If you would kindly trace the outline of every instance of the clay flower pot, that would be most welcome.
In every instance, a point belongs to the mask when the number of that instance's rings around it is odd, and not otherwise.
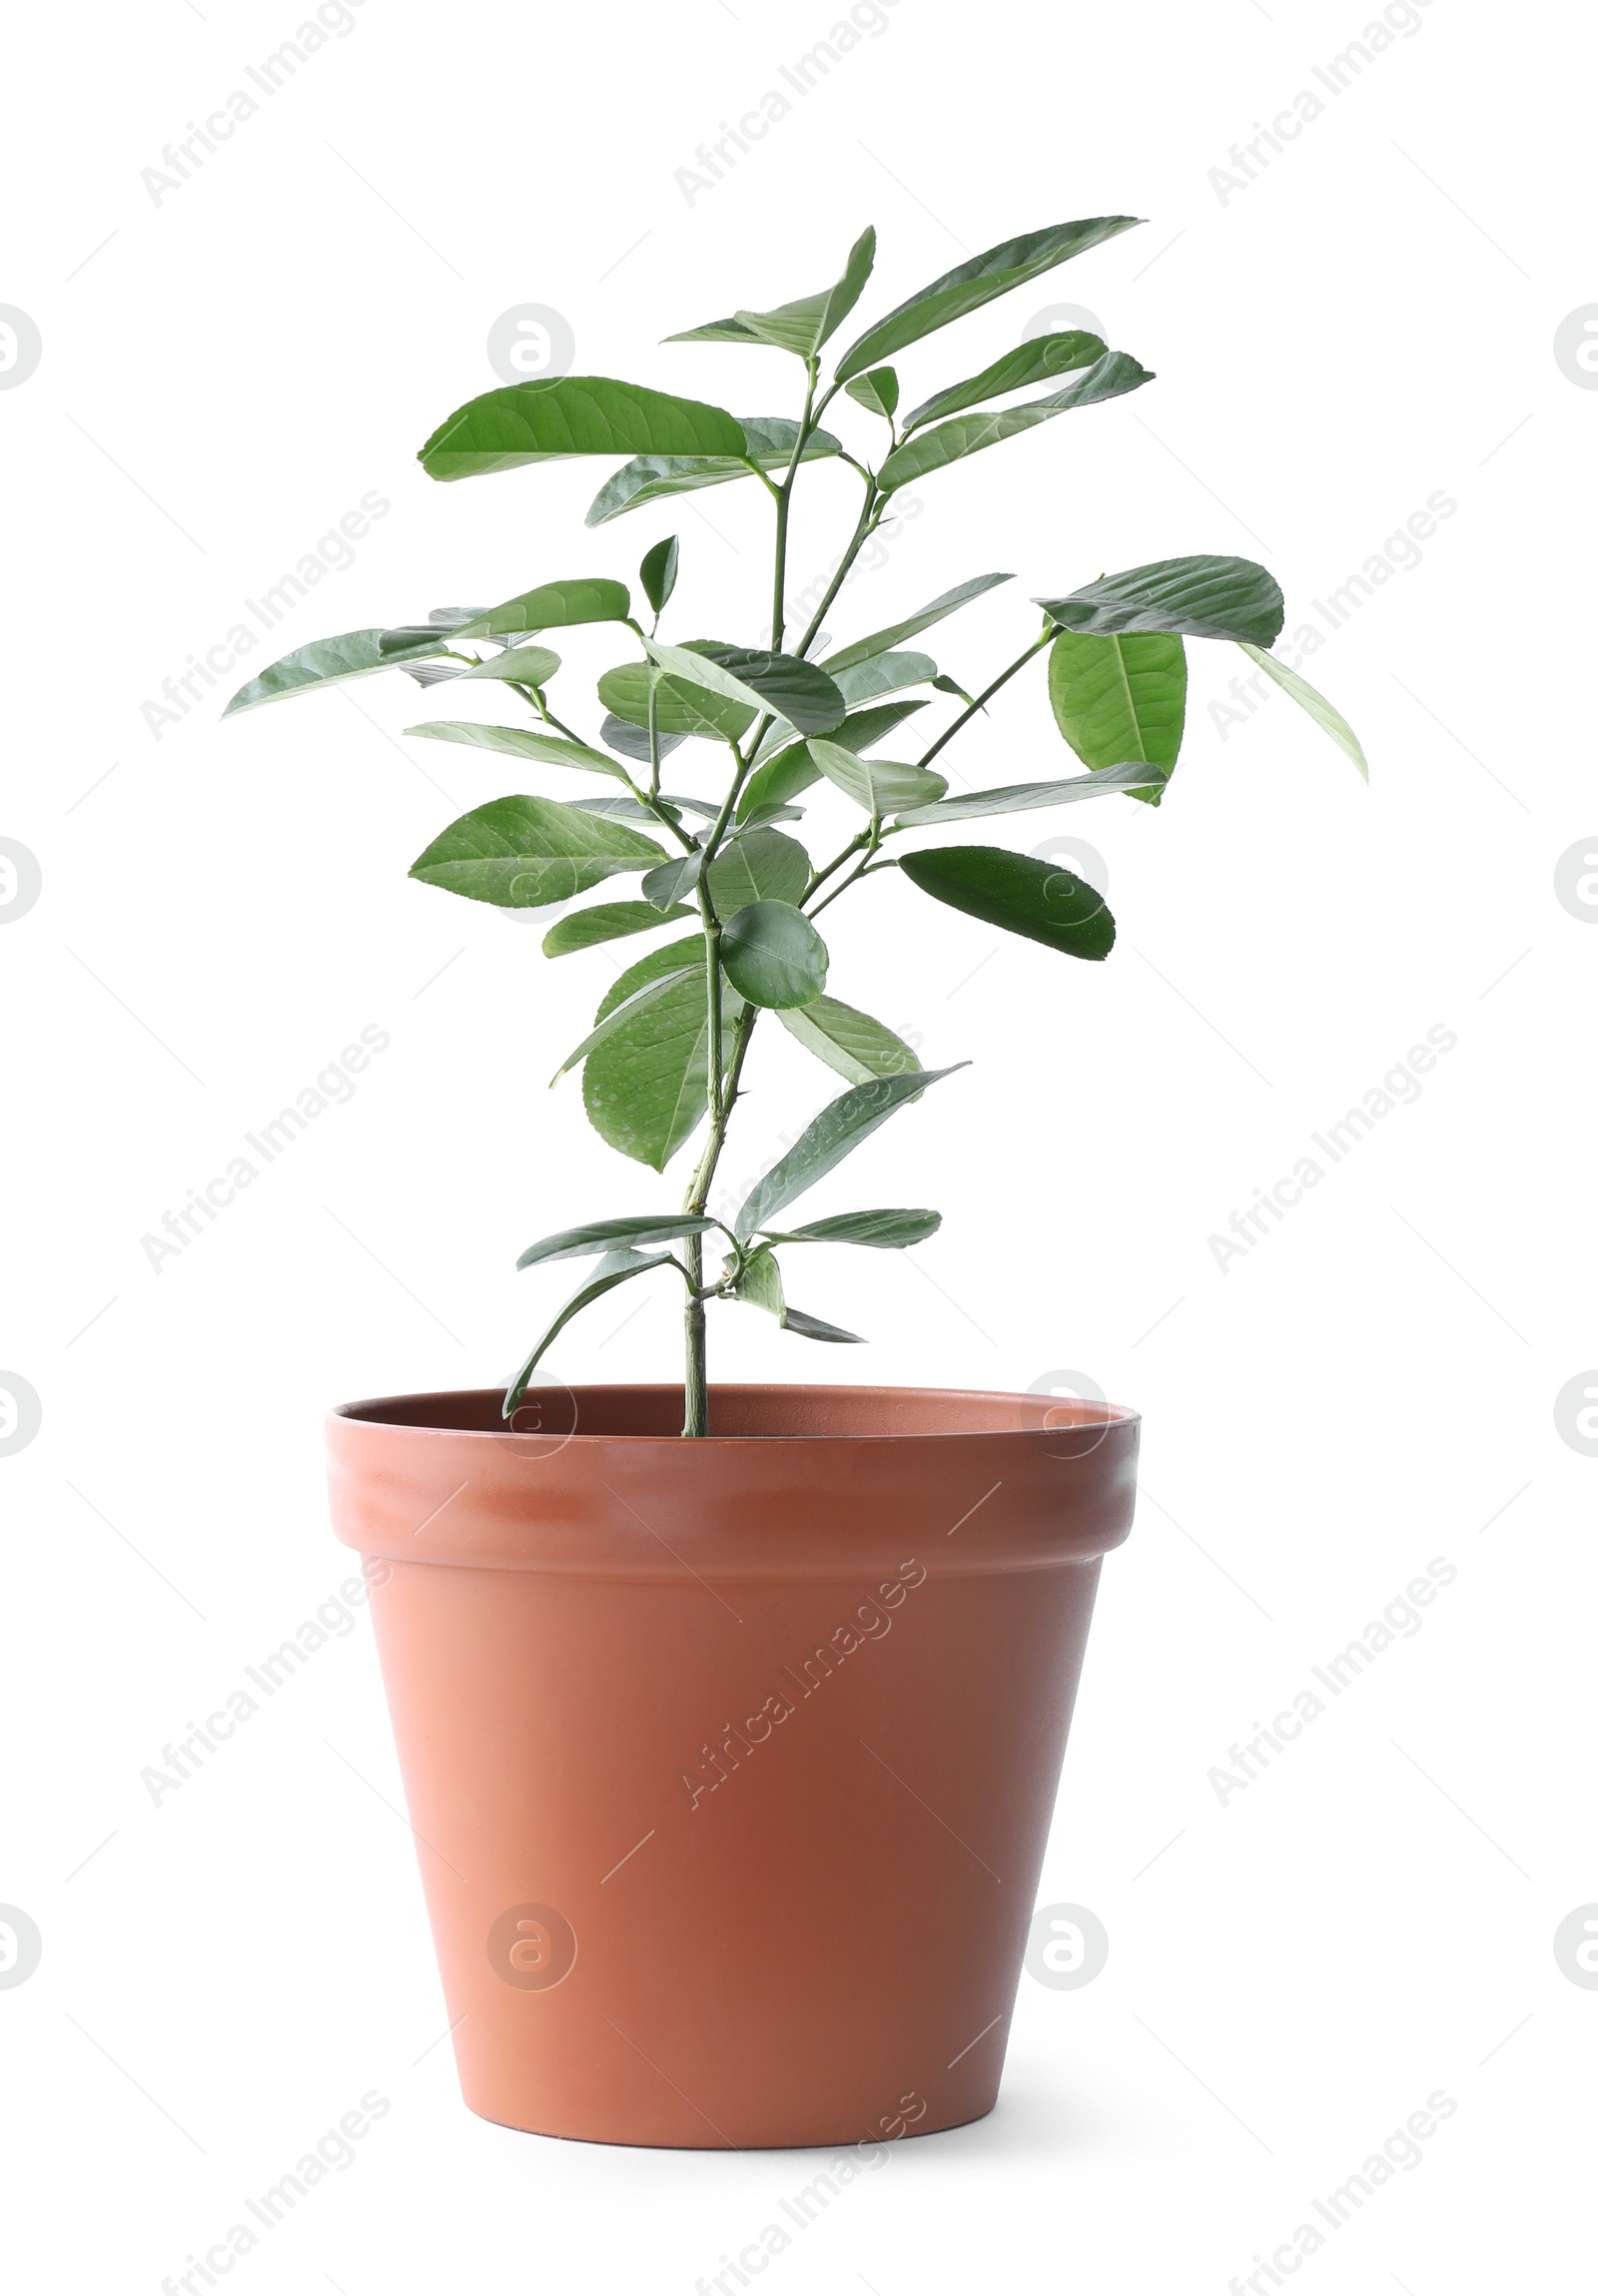
[[[466,2105],[492,2122],[565,2137],[676,2148],[852,2144],[961,2125],[992,2109],[1103,1554],[1126,1538],[1133,1514],[1138,1419],[1125,1409],[1032,1396],[845,1386],[714,1387],[710,1439],[680,1439],[680,1387],[558,1387],[529,1432],[503,1430],[494,1390],[351,1403],[329,1419],[332,1506],[339,1537],[366,1556],[376,1631]]]

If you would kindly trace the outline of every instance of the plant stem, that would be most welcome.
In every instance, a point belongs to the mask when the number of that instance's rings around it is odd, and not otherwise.
[[[1041,650],[1052,643],[1058,631],[1051,627],[995,678],[951,724],[916,762],[924,768],[989,700]]]
[[[757,1007],[746,1005],[733,1025],[733,1053],[723,1080],[719,1058],[712,1058],[709,1081],[713,1112],[710,1135],[682,1208],[689,1212],[703,1213],[716,1171],[750,1037],[757,1017]],[[709,1435],[707,1356],[704,1305],[702,1236],[687,1238],[689,1294],[685,1307],[684,1437],[701,1437]],[[719,979],[711,991],[717,1054],[719,1050]]]
[[[888,499],[885,495],[879,505],[875,479],[868,474],[865,497],[856,527],[832,580],[794,652],[803,658],[822,626],[825,615],[843,585],[861,548],[880,521]]]

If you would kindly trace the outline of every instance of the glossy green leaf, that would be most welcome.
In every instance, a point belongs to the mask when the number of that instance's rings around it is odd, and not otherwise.
[[[865,1343],[860,1336],[791,1306],[785,1306],[782,1327],[786,1330],[816,1341],[857,1344]]]
[[[807,745],[812,760],[825,777],[876,819],[907,807],[918,808],[934,805],[945,793],[949,785],[943,777],[922,767],[861,757],[831,741],[812,737]]]
[[[670,908],[663,912],[646,902],[605,903],[569,914],[553,925],[542,941],[542,954],[551,959],[687,918],[694,913],[685,907]]]
[[[498,907],[531,908],[571,898],[614,874],[637,869],[664,858],[661,848],[622,823],[537,797],[512,794],[459,817],[413,862],[408,875],[444,890]]]
[[[702,986],[703,966],[697,961],[670,970],[645,983],[611,1010],[564,1060],[550,1081],[551,1087],[598,1048],[612,1039],[670,992],[673,986],[691,977]]]
[[[645,1257],[623,1248],[606,1255],[595,1272],[566,1301],[536,1343],[507,1388],[500,1416],[510,1421],[541,1358],[561,1330],[582,1309],[623,1282],[650,1269],[673,1263],[669,1252]]]
[[[781,714],[801,732],[824,732],[840,724],[845,714],[845,699],[831,677],[816,664],[786,654],[727,647],[704,650],[674,647],[649,639],[644,641],[651,658],[676,682],[698,685],[717,696]]]
[[[928,422],[1064,373],[1089,367],[1106,354],[1107,347],[1101,338],[1083,331],[1066,331],[1030,339],[1004,355],[974,378],[942,389],[910,412],[902,426],[907,434]]]
[[[787,1310],[780,1271],[773,1253],[768,1249],[759,1249],[750,1255],[730,1295],[745,1303],[759,1307],[781,1322]]]
[[[926,807],[900,813],[897,826],[934,828],[963,820],[1052,807],[1118,792],[1137,794],[1151,787],[1157,795],[1164,784],[1164,770],[1139,761],[1125,761],[1085,776],[1056,781],[1016,785],[957,795]]]
[[[912,1048],[879,1021],[835,999],[823,995],[804,1008],[780,1013],[778,1018],[799,1043],[852,1084],[864,1083],[875,1077],[913,1073],[922,1066]]]
[[[779,900],[763,899],[740,907],[723,925],[720,940],[721,963],[728,978],[747,1002],[765,1009],[790,1010],[811,1004],[825,988],[829,961],[827,949],[814,925],[798,908]]]
[[[765,1174],[746,1199],[734,1224],[740,1238],[769,1225],[777,1212],[829,1172],[895,1113],[931,1085],[970,1064],[961,1063],[945,1069],[878,1078],[850,1089],[830,1104],[812,1121],[793,1148]]]
[[[516,646],[482,661],[473,668],[459,673],[466,679],[502,680],[541,687],[558,671],[562,658],[549,649],[533,645]]]
[[[520,1254],[515,1265],[520,1270],[530,1265],[606,1253],[623,1246],[637,1247],[660,1243],[714,1230],[718,1223],[708,1216],[678,1212],[663,1214],[613,1218],[566,1229],[540,1239]]]
[[[915,650],[882,652],[839,669],[829,667],[828,672],[851,707],[880,696],[935,680],[939,667],[930,656]]]
[[[657,733],[666,736],[693,736],[730,741],[738,741],[757,717],[756,704],[730,698],[697,680],[691,682],[661,675],[656,692]],[[596,687],[600,701],[615,717],[645,731],[648,725],[651,670],[646,663],[626,663],[601,675]],[[640,754],[647,759],[647,743]]]
[[[845,384],[846,393],[869,411],[891,421],[899,400],[899,380],[892,367],[885,366],[848,381]]]
[[[1015,577],[1008,573],[992,573],[969,580],[944,593],[907,618],[834,651],[821,664],[835,679],[845,670],[886,653],[955,612],[971,600]]]
[[[703,860],[702,850],[687,854],[672,856],[657,868],[646,873],[639,883],[646,903],[660,911],[671,910],[676,913],[675,905],[683,901],[698,882]]]
[[[614,982],[597,1010],[598,1021],[646,984],[691,962],[695,970],[644,1011],[633,1015],[616,1035],[588,1056],[583,1071],[583,1100],[591,1124],[612,1148],[659,1171],[705,1119],[709,1068],[705,944],[694,934],[650,953]],[[743,1006],[735,990],[723,983],[724,1028],[729,1032]]]
[[[430,738],[565,767],[624,781],[628,779],[623,768],[601,751],[528,729],[480,724],[474,721],[430,721],[405,729],[407,737]]]
[[[628,722],[608,711],[600,728],[602,742],[619,755],[646,766],[652,761],[648,729]],[[655,757],[662,761],[687,738],[684,734],[669,734],[657,724],[655,735]],[[647,675],[643,682],[647,688]]]
[[[740,834],[722,848],[708,871],[707,884],[716,914],[724,921],[740,909],[756,901],[780,901],[796,906],[803,899],[810,880],[810,859],[804,847],[774,828],[756,828]]]
[[[897,351],[1042,275],[1062,263],[1134,227],[1144,219],[1122,216],[1071,222],[1008,241],[964,262],[908,299],[853,344],[839,363],[836,373],[843,381],[860,374]]]
[[[1253,561],[1227,556],[1200,555],[1154,562],[1101,578],[1063,597],[1035,600],[1052,620],[1063,627],[1090,632],[1160,631],[1269,645],[1280,632],[1285,606],[1278,586],[1267,570]]]
[[[826,344],[857,303],[873,267],[876,244],[875,230],[869,226],[851,249],[842,276],[830,289],[763,313],[740,309],[735,315],[735,322],[758,340],[808,361]]]
[[[592,454],[739,454],[744,446],[741,427],[733,416],[717,407],[612,379],[560,376],[511,384],[482,394],[453,411],[426,441],[416,457],[434,479],[453,480],[553,459]]]
[[[303,691],[339,683],[441,653],[451,642],[452,632],[443,629],[398,652],[384,653],[381,644],[386,632],[375,627],[315,641],[296,649],[263,671],[232,696],[222,714],[225,718]]]
[[[1115,924],[1101,894],[1071,872],[1039,858],[986,847],[946,847],[900,856],[898,867],[921,890],[947,905],[1010,932],[1079,958],[1101,960],[1108,956],[1115,939]]]
[[[820,769],[813,762],[804,741],[789,739],[759,766],[746,785],[737,808],[737,819],[745,822],[767,807],[781,805],[821,779]],[[928,703],[921,699],[887,703],[851,712],[829,737],[836,745],[860,754]]]
[[[678,536],[672,535],[654,545],[645,555],[639,566],[640,584],[655,614],[660,614],[669,599],[676,584],[679,558]]]
[[[1363,779],[1368,782],[1368,766],[1361,746],[1349,725],[1332,705],[1295,672],[1256,645],[1241,641],[1241,650],[1286,691],[1350,758]]]
[[[769,1231],[774,1243],[840,1242],[875,1248],[900,1249],[915,1245],[937,1231],[942,1224],[940,1213],[928,1209],[886,1208],[833,1215],[786,1232]]]
[[[662,342],[707,342],[762,347],[762,340],[734,316],[667,336]]]
[[[1130,792],[1142,801],[1159,805],[1164,783],[1177,763],[1184,732],[1188,673],[1184,639],[1173,633],[1151,632],[1111,635],[1061,630],[1049,654],[1049,698],[1060,731],[1086,765],[1096,770],[1126,761],[1142,760],[1161,768],[1158,783]]]
[[[738,455],[688,456],[639,455],[612,474],[591,503],[584,523],[593,527],[657,499],[789,467],[800,426],[791,418],[778,416],[741,417],[744,447]],[[807,438],[800,459],[804,462],[839,454],[841,442],[831,433],[818,428]]]
[[[1051,420],[1060,413],[1120,396],[1155,379],[1131,355],[1111,351],[1075,381],[1050,396],[1002,411],[977,411],[960,415],[911,436],[888,456],[879,473],[879,484],[886,492],[926,477],[985,448]]]
[[[608,578],[584,577],[544,583],[484,611],[456,629],[455,636],[464,639],[510,638],[543,630],[607,621],[626,621],[630,613],[630,597],[626,585]]]

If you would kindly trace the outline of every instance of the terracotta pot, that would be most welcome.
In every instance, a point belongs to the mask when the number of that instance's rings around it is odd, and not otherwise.
[[[847,1387],[713,1387],[711,1439],[682,1441],[678,1387],[546,1389],[540,1426],[504,1432],[495,1390],[355,1402],[330,1417],[332,1510],[339,1536],[366,1556],[376,1631],[466,2104],[490,2121],[560,2136],[676,2148],[836,2145],[957,2126],[993,2108],[1102,1556],[1129,1533],[1139,1421],[1125,1409],[1035,1396]]]

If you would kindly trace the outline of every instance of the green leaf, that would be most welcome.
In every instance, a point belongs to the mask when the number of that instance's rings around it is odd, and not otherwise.
[[[762,1248],[750,1255],[730,1295],[772,1314],[781,1325],[786,1310],[781,1274],[776,1259],[770,1250]]]
[[[831,997],[821,996],[802,1009],[781,1012],[778,1018],[799,1043],[852,1084],[866,1083],[874,1077],[911,1074],[921,1068],[913,1049],[877,1020]]]
[[[596,1272],[569,1297],[535,1345],[506,1390],[501,1415],[504,1420],[510,1421],[541,1358],[558,1334],[576,1313],[621,1283],[654,1267],[673,1263],[669,1252],[643,1258],[629,1250],[618,1250],[605,1256]]]
[[[702,966],[696,962],[675,968],[646,983],[614,1007],[566,1058],[550,1081],[551,1088],[567,1073],[660,1000],[676,984],[692,976],[696,982],[702,982]]]
[[[765,1009],[789,1010],[811,1004],[825,988],[829,961],[826,947],[812,922],[796,907],[782,901],[766,899],[743,905],[724,923],[720,940],[721,963],[727,976],[747,1002]]]
[[[977,376],[943,389],[911,411],[903,427],[907,434],[930,421],[1060,374],[1088,367],[1104,356],[1108,348],[1100,337],[1083,331],[1069,331],[1032,338],[1004,355]]]
[[[803,741],[789,740],[762,763],[746,784],[737,808],[737,819],[747,821],[767,807],[783,804],[822,778]],[[838,746],[859,754],[928,703],[920,699],[865,708],[851,713],[829,736]]]
[[[961,795],[897,816],[899,828],[934,828],[961,820],[1051,807],[1119,791],[1134,795],[1151,786],[1157,795],[1164,785],[1163,771],[1139,761],[1125,761],[1087,775],[1059,781],[1015,785]]]
[[[562,376],[516,383],[484,393],[456,409],[426,440],[417,457],[428,476],[447,481],[553,459],[588,454],[740,454],[744,443],[737,419],[720,408],[612,379]]]
[[[1066,954],[1098,961],[1108,956],[1115,939],[1115,924],[1102,897],[1094,888],[1056,864],[999,849],[980,847],[946,847],[900,856],[898,867],[923,891],[951,907]]]
[[[989,446],[1030,429],[1063,412],[1117,397],[1155,379],[1131,355],[1111,351],[1075,382],[1049,396],[1008,410],[965,413],[909,438],[888,456],[879,473],[879,485],[887,492],[924,477]]]
[[[407,737],[435,739],[566,767],[623,781],[628,777],[616,760],[595,749],[527,729],[448,720],[427,722],[405,729]]]
[[[687,918],[694,913],[686,908],[671,908],[662,912],[646,902],[621,902],[602,904],[573,913],[558,921],[543,938],[542,953],[550,959]]]
[[[791,418],[778,416],[742,417],[743,451],[735,455],[638,456],[613,473],[591,503],[584,522],[592,527],[657,499],[788,467],[799,435],[799,424]],[[817,428],[807,438],[800,459],[804,462],[841,453],[841,443],[832,433]]]
[[[522,1252],[515,1263],[518,1270],[539,1263],[603,1254],[621,1246],[650,1245],[715,1230],[719,1223],[707,1216],[679,1212],[668,1214],[614,1218],[570,1228],[542,1238]]]
[[[885,366],[850,380],[845,384],[846,393],[869,411],[891,421],[899,400],[899,380],[892,367]]]
[[[944,795],[949,785],[943,777],[918,766],[864,758],[832,742],[813,737],[807,745],[812,759],[826,778],[876,819],[907,807],[922,808],[933,804]]]
[[[1160,631],[1269,645],[1279,633],[1284,617],[1284,600],[1272,576],[1258,563],[1230,556],[1200,555],[1154,562],[1102,578],[1058,599],[1034,601],[1060,626],[1090,632]]]
[[[533,796],[511,795],[460,816],[411,865],[409,876],[456,894],[500,907],[529,908],[566,900],[611,876],[665,858],[660,847],[620,822]]]
[[[659,1171],[705,1119],[709,1068],[705,943],[697,934],[651,952],[616,980],[601,1002],[595,1019],[602,1020],[637,989],[691,961],[695,970],[644,1011],[631,1015],[618,1033],[588,1056],[583,1073],[584,1106],[596,1132],[620,1152]],[[727,1031],[742,1010],[742,1000],[728,984],[723,987],[723,1017]]]
[[[382,646],[385,630],[373,628],[310,642],[272,664],[233,695],[221,715],[225,718],[305,690],[342,682],[442,653],[451,643],[453,633],[445,628],[397,652],[384,653]]]
[[[859,1336],[788,1305],[784,1311],[782,1328],[816,1341],[859,1344],[865,1343]]]
[[[962,605],[1015,577],[1008,573],[994,573],[974,578],[939,596],[910,617],[833,652],[821,665],[836,679],[841,671],[885,653],[958,610]]]
[[[644,642],[651,659],[678,682],[698,685],[718,696],[781,714],[801,732],[822,732],[838,725],[845,715],[845,699],[831,677],[814,663],[782,653],[726,647],[706,651],[669,646],[647,638]]]
[[[624,721],[612,713],[607,714],[601,726],[601,740],[619,755],[648,766],[652,760],[647,728]],[[685,738],[683,734],[669,734],[657,725],[655,736],[655,756],[662,762]],[[647,687],[647,674],[643,682]]]
[[[1005,242],[960,265],[908,299],[852,345],[838,365],[839,380],[852,378],[903,348],[1143,221],[1124,216],[1071,222]]]
[[[842,278],[828,290],[763,313],[739,309],[734,322],[763,343],[780,348],[808,362],[823,347],[857,303],[873,267],[876,244],[875,230],[869,227],[851,249]]]
[[[704,684],[660,675],[656,690],[656,733],[666,736],[694,736],[736,742],[746,732],[758,713],[755,706],[708,689]],[[596,689],[602,705],[617,718],[646,731],[648,724],[651,671],[646,663],[626,663],[601,675]]]
[[[850,706],[915,685],[932,682],[938,674],[937,664],[930,656],[915,650],[882,652],[839,669],[829,667],[828,672]]]
[[[1334,707],[1294,671],[1254,644],[1240,640],[1240,649],[1286,691],[1350,758],[1363,779],[1368,782],[1368,767],[1362,748],[1352,730]]]
[[[480,662],[475,667],[459,674],[466,679],[491,679],[517,682],[540,687],[557,672],[562,658],[548,649],[533,645],[512,647]]]
[[[878,1078],[850,1089],[821,1111],[789,1151],[759,1181],[742,1206],[734,1225],[740,1238],[768,1225],[775,1213],[822,1178],[902,1107],[931,1085],[970,1064],[962,1062],[946,1069]]]
[[[639,581],[654,612],[658,616],[671,596],[677,577],[679,553],[678,537],[673,535],[654,545],[645,555],[639,566]]]
[[[608,578],[584,577],[541,584],[473,617],[454,631],[455,637],[465,639],[507,638],[548,629],[606,621],[626,621],[630,614],[630,597],[626,585]]]
[[[1184,731],[1188,673],[1184,639],[1177,634],[1158,632],[1101,635],[1062,629],[1050,651],[1049,697],[1060,732],[1084,763],[1095,770],[1130,760],[1142,760],[1161,767],[1159,783],[1130,792],[1142,801],[1158,805],[1167,779],[1177,763]]]
[[[646,873],[640,881],[640,888],[646,902],[659,911],[671,909],[678,914],[684,913],[674,908],[697,884],[703,861],[702,850],[670,857],[657,868]]]
[[[773,1243],[822,1242],[842,1242],[875,1248],[903,1249],[926,1239],[941,1226],[941,1215],[933,1210],[888,1208],[833,1215],[786,1232],[769,1231]]]
[[[808,887],[811,873],[809,856],[804,847],[774,828],[756,828],[742,833],[725,845],[710,866],[707,883],[715,913],[724,921],[752,902],[769,900],[782,901],[797,907]]]
[[[761,346],[762,340],[736,318],[730,317],[668,336],[663,342],[709,342],[755,346]]]

